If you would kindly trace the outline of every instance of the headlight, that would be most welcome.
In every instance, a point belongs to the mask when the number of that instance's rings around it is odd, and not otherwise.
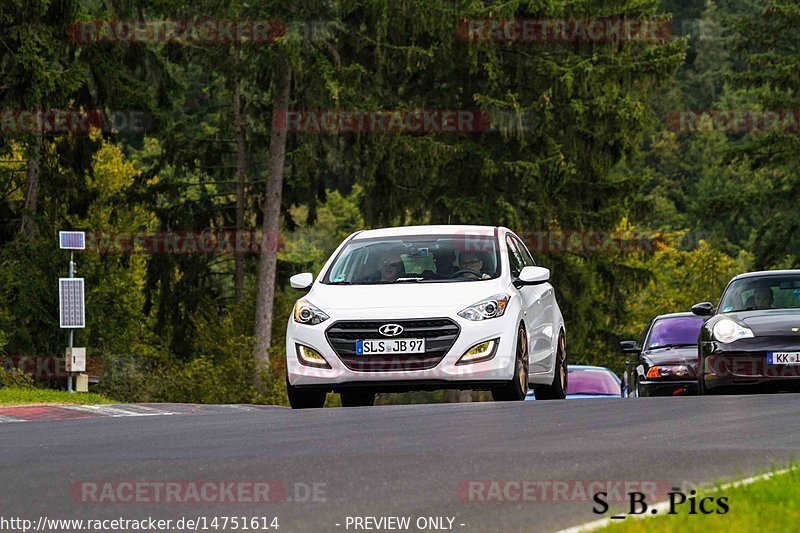
[[[503,316],[509,300],[509,295],[505,294],[498,294],[472,305],[459,312],[458,315],[468,320],[477,321],[489,319]]]
[[[329,316],[315,306],[304,299],[301,299],[296,302],[293,313],[294,321],[306,325],[315,325],[323,322],[329,318]]]
[[[720,342],[725,343],[730,343],[743,338],[750,338],[754,337],[752,330],[739,324],[738,322],[728,318],[722,318],[713,327],[713,337]]]
[[[297,357],[300,363],[307,366],[330,369],[331,367],[322,355],[314,349],[300,344],[296,344]]]
[[[686,378],[690,377],[691,373],[690,369],[686,366],[682,365],[657,365],[649,368],[646,375],[647,379],[681,378]]]
[[[456,365],[466,364],[489,360],[493,358],[495,354],[499,339],[493,339],[475,345],[465,352],[456,363]]]

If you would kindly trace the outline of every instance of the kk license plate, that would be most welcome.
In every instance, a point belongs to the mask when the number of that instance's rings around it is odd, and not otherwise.
[[[395,339],[391,340],[356,340],[356,355],[376,355],[421,353],[425,353],[425,339]]]
[[[800,352],[768,352],[767,357],[767,362],[771,365],[800,365]]]

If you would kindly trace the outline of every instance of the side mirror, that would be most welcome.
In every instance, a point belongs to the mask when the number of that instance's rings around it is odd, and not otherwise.
[[[550,279],[550,270],[544,267],[532,266],[527,266],[522,269],[518,278],[521,283],[527,285],[531,285],[540,284],[546,282]]]
[[[630,354],[640,353],[640,350],[637,345],[637,342],[632,340],[625,341],[620,341],[620,348],[623,353]]]
[[[702,302],[696,304],[692,306],[691,310],[695,315],[702,316],[710,316],[714,314],[715,310],[714,305],[710,302]]]
[[[304,290],[310,288],[314,281],[313,274],[309,273],[301,273],[292,276],[289,281],[292,288],[300,290]]]

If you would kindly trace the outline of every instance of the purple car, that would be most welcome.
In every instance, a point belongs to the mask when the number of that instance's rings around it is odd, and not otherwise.
[[[583,365],[568,365],[568,380],[566,399],[576,399],[622,397],[621,379],[613,371],[606,367]],[[535,400],[535,394],[530,390],[525,400]]]

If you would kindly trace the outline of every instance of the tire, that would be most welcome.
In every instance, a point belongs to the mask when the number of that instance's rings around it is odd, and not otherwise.
[[[511,380],[504,385],[500,387],[492,389],[492,396],[495,401],[520,401],[525,399],[528,387],[528,348],[527,335],[523,324],[520,324],[518,329],[517,338],[517,350],[514,369],[514,374]]]
[[[286,380],[286,385],[287,393],[290,405],[294,409],[323,408],[327,394],[325,390],[307,389],[303,389],[295,387],[290,384],[287,375]]]
[[[376,395],[374,392],[367,390],[344,390],[340,392],[341,403],[342,407],[354,407],[373,406],[375,401]]]
[[[563,333],[559,336],[557,353],[556,354],[556,366],[553,381],[551,385],[538,385],[534,386],[534,392],[537,400],[544,400],[565,399],[568,379],[567,364],[567,355]]]

